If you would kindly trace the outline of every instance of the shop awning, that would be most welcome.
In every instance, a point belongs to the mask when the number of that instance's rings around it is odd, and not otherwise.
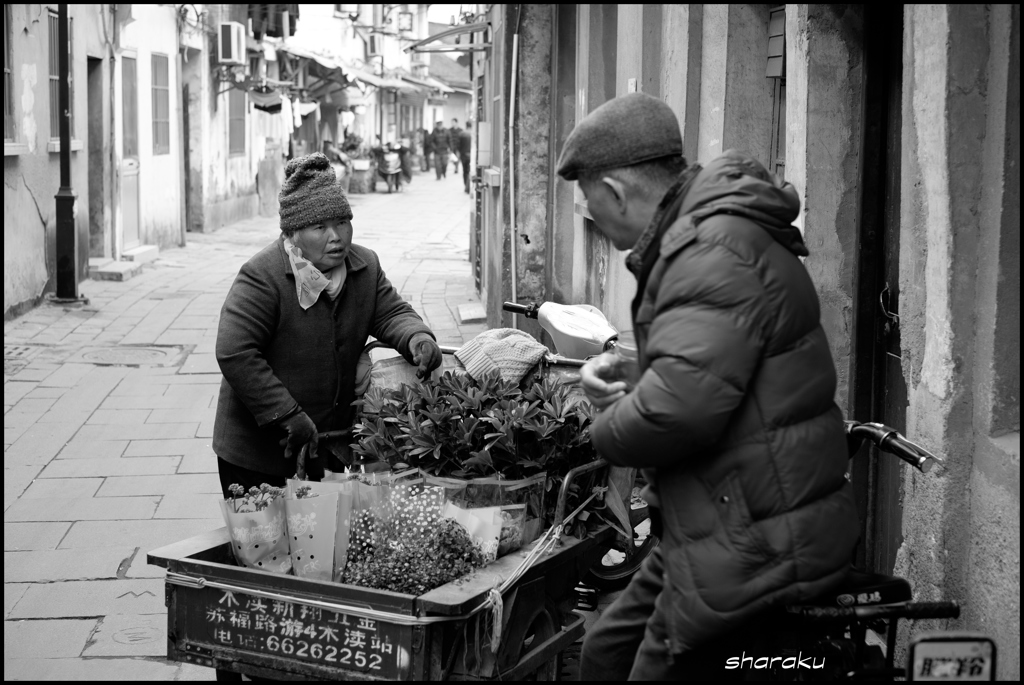
[[[442,44],[434,44],[448,37],[488,30],[489,22],[476,22],[478,23],[460,25],[413,43],[404,48],[404,52],[466,52],[491,48],[491,43],[476,43],[461,45]]]
[[[429,76],[421,78],[419,77],[414,77],[402,74],[401,78],[413,84],[419,85],[433,90],[437,90],[443,93],[453,93],[455,90],[442,82]]]

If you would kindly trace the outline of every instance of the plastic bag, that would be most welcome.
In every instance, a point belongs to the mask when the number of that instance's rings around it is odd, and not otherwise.
[[[444,488],[447,500],[464,509],[519,504],[525,505],[525,512],[523,518],[523,545],[536,539],[544,528],[543,509],[547,473],[543,472],[525,479],[509,480],[492,477],[469,479],[448,478],[424,474],[424,479],[427,484]]]
[[[493,561],[498,557],[500,536],[502,527],[501,507],[463,508],[449,501],[443,511],[443,517],[453,519],[464,527],[471,537],[479,546],[482,552],[486,563]]]
[[[312,482],[289,479],[287,483],[287,492],[285,503],[290,550],[294,575],[330,582],[333,578],[338,527],[338,509],[340,493],[337,488],[332,492],[322,486],[313,491]],[[296,495],[296,489],[304,486],[310,488],[311,495],[300,499]]]
[[[277,573],[288,574],[292,568],[286,525],[286,512],[284,498],[276,497],[262,510],[235,511],[235,500],[221,500],[220,504],[222,513],[228,529],[232,551],[237,562],[242,566]]]
[[[526,516],[526,504],[503,505],[500,509],[501,525],[497,556],[501,557],[522,547],[524,543]]]

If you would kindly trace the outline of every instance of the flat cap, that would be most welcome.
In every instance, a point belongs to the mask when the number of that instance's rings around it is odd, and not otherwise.
[[[576,126],[567,139],[558,162],[557,173],[567,180],[577,180],[581,173],[628,166],[659,158],[683,155],[682,139],[677,117],[668,104],[657,98],[643,93],[632,93],[609,100],[588,115]]]

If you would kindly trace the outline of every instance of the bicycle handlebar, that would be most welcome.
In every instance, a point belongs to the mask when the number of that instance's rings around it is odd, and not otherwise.
[[[924,619],[929,618],[958,618],[960,614],[959,604],[953,600],[943,602],[904,602],[892,604],[839,607],[817,606],[799,606],[787,607],[786,611],[790,615],[814,621],[861,620],[896,618]]]
[[[892,427],[878,423],[862,423],[854,421],[845,421],[845,428],[848,439],[859,440],[869,440],[882,451],[892,454],[918,469],[923,473],[928,473],[935,464],[942,464],[942,461],[923,447],[909,440]],[[855,450],[851,449],[851,457]]]
[[[538,315],[539,307],[538,303],[532,303],[529,305],[523,305],[507,301],[503,303],[502,310],[509,312],[523,315],[529,318],[536,319]]]

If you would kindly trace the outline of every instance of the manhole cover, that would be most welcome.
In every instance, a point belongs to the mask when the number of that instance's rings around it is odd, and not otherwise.
[[[180,346],[152,346],[148,347],[120,346],[86,348],[67,360],[72,362],[87,363],[99,365],[128,366],[177,366],[182,363],[187,352]]]

